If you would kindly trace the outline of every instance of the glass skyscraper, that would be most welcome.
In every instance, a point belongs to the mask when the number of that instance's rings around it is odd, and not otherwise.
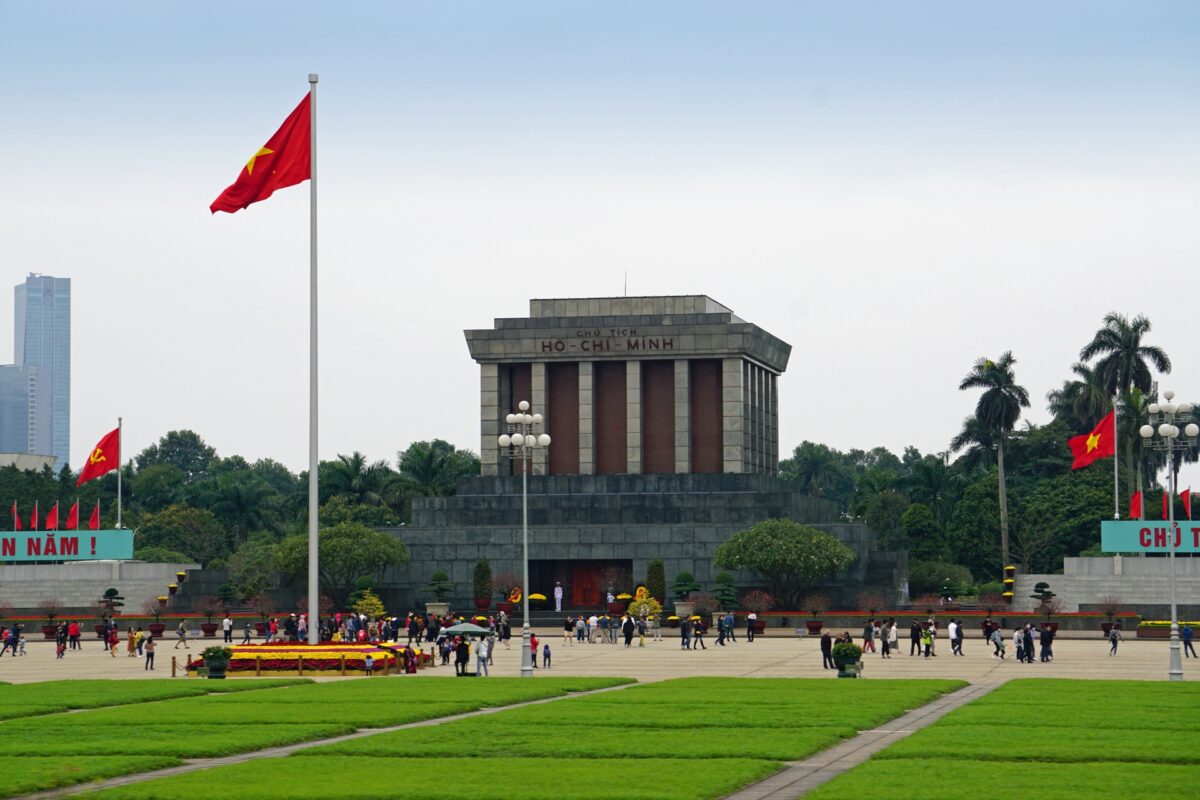
[[[71,322],[71,292],[70,279],[31,274],[24,283],[15,287],[14,340],[14,366],[0,369],[0,430],[6,443],[15,439],[12,433],[18,423],[14,420],[24,405],[27,447],[21,452],[55,456],[58,469],[70,462]],[[24,404],[19,400],[23,390]]]

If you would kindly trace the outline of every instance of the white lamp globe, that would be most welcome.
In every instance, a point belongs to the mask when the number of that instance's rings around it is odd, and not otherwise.
[[[511,435],[511,443],[513,446],[520,447],[525,444],[525,438],[523,434],[519,433],[515,433]]]
[[[1175,394],[1173,390],[1168,390],[1164,392],[1164,397],[1169,401],[1173,400]]]
[[[543,422],[543,417],[541,413],[536,413],[532,415],[532,422],[535,424],[539,424]]]
[[[551,442],[551,438],[549,434],[543,433],[537,437],[538,444],[542,447],[548,447]]]
[[[497,441],[499,446],[503,448],[509,447],[511,444],[511,437],[507,434],[503,434],[498,437]]]
[[[536,449],[538,445],[537,438],[534,434],[530,434],[525,439],[526,446],[531,449]]]
[[[1147,406],[1147,411],[1151,414],[1155,414],[1159,413],[1160,409],[1160,405],[1156,403],[1152,403]]]
[[[530,407],[529,402],[524,400],[519,402],[518,409],[522,412],[526,412]]]
[[[1172,423],[1171,428],[1171,437],[1177,437],[1181,434],[1181,429]]]
[[[533,421],[532,415],[526,413],[522,415],[522,422],[527,425],[531,424]]]
[[[1163,437],[1166,438],[1170,437],[1171,433],[1171,426],[1166,423],[1161,423],[1158,428],[1158,434]]]
[[[505,418],[507,424],[515,424],[516,420],[516,414],[508,413]]]
[[[1177,406],[1172,402],[1168,402],[1162,406],[1163,411],[1169,414],[1173,414],[1177,411]]]
[[[1189,414],[1192,412],[1193,408],[1192,404],[1186,402],[1178,404],[1177,409],[1180,414]]]
[[[1186,437],[1195,438],[1200,434],[1200,427],[1195,423],[1189,423],[1185,428]]]
[[[1139,432],[1142,438],[1148,439],[1152,437],[1154,433],[1154,430],[1152,426],[1147,424],[1140,427]]]

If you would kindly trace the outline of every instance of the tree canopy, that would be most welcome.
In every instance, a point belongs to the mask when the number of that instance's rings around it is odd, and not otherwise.
[[[777,604],[784,608],[798,608],[805,589],[820,580],[847,567],[855,561],[856,553],[831,535],[790,520],[772,518],[735,534],[718,548],[714,560],[717,566],[728,569],[745,569],[755,572],[765,580]]]

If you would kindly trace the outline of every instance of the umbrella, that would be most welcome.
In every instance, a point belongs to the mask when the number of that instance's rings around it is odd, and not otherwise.
[[[467,622],[463,622],[443,629],[439,632],[449,635],[481,635],[485,636],[490,634],[491,630]]]

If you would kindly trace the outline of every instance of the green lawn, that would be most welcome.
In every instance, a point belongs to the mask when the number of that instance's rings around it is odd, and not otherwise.
[[[355,726],[334,721],[308,724],[237,725],[198,725],[185,722],[173,723],[145,722],[130,727],[85,726],[30,719],[5,723],[0,731],[0,756],[64,756],[73,762],[75,754],[104,753],[117,758],[124,756],[159,755],[183,758],[219,757],[254,750],[331,737],[353,732]],[[0,780],[0,794],[4,789],[4,782]]]
[[[828,800],[871,792],[884,784],[916,787],[920,797],[935,800],[964,797],[965,786],[990,775],[1004,795],[1037,797],[1041,800],[1061,798],[1109,798],[1159,800],[1181,797],[1200,797],[1200,722],[1192,717],[1200,704],[1200,684],[1126,681],[1080,681],[1049,679],[1022,679],[1011,682],[878,753],[871,761],[827,783],[809,796]]]
[[[0,756],[0,796],[9,797],[137,772],[148,771],[182,764],[179,759],[161,756],[142,756],[121,758],[103,755],[72,755],[68,760],[58,756]]]
[[[257,680],[244,682],[222,681],[182,681],[98,680],[63,680],[14,685],[0,685],[0,720],[55,713],[75,709],[88,709],[219,693],[237,693],[271,689],[275,687],[310,685],[311,681],[304,679]]]
[[[780,765],[773,761],[740,759],[649,759],[638,762],[635,770],[623,762],[562,758],[440,758],[436,760],[348,756],[333,759],[313,756],[295,756],[272,762],[247,763],[110,789],[91,796],[114,800],[147,800],[151,798],[218,797],[245,800],[278,800],[319,797],[323,800],[377,800],[384,797],[412,797],[424,800],[462,800],[474,797],[502,797],[508,800],[606,800],[703,800],[720,797],[776,771]]]

